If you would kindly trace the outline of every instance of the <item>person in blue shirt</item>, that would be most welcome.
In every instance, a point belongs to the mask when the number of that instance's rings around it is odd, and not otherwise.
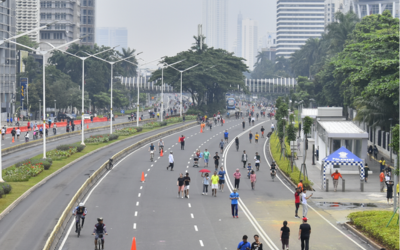
[[[227,130],[225,130],[224,135],[225,141],[228,142],[228,136],[229,134]]]
[[[222,193],[223,191],[225,181],[225,177],[224,177],[226,173],[227,172],[225,172],[223,167],[220,167],[220,171],[218,172],[219,180],[219,188],[221,191]]]
[[[230,194],[231,205],[232,213],[233,218],[238,218],[238,205],[239,193],[238,195],[237,190],[236,188],[232,191],[234,192]]]
[[[237,250],[250,250],[251,248],[251,246],[249,242],[247,242],[248,237],[246,236],[248,235],[244,235],[241,242],[238,245],[238,246]]]

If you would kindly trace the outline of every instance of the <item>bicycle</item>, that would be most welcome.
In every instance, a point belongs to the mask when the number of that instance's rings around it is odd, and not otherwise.
[[[98,237],[97,241],[98,247],[99,250],[102,249],[104,249],[104,234],[102,233],[97,233]]]
[[[153,162],[154,156],[154,151],[150,151],[150,161]]]
[[[276,175],[276,171],[277,170],[273,169],[271,171],[271,177],[274,183],[274,179]]]
[[[106,168],[109,172],[113,167],[113,160],[114,159],[110,158],[108,164],[107,163]]]
[[[81,215],[77,214],[76,213],[76,217],[77,231],[77,235],[78,239],[80,237],[81,227],[81,223],[79,222],[81,222],[80,218],[81,220]]]

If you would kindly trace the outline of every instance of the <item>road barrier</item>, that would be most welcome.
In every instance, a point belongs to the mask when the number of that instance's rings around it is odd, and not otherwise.
[[[41,145],[43,141],[43,139],[36,139],[38,140],[33,140],[29,142],[24,143],[14,146],[2,149],[1,151],[2,155],[3,156],[19,151],[25,149],[37,146],[37,145]],[[76,131],[62,134],[48,137],[46,137],[46,142],[50,142],[72,137],[81,134],[82,130],[78,130]],[[123,123],[114,124],[112,129],[120,129],[128,127],[130,127],[134,124],[136,124],[136,122],[127,122]],[[85,129],[85,133],[90,133],[102,131],[110,128],[109,124],[106,126],[97,127],[93,128]],[[142,121],[139,122],[141,123],[146,123],[156,121],[158,120],[154,118],[150,119],[146,119]],[[21,138],[24,139],[23,135],[21,133]]]
[[[78,205],[88,192],[107,171],[106,169],[107,161],[101,165],[99,169],[94,172],[83,184],[73,197],[66,208],[61,215],[57,223],[52,232],[49,236],[43,249],[44,250],[56,249],[63,234],[67,226],[72,218],[71,214],[74,207]],[[113,162],[114,164],[135,150],[150,142],[157,140],[162,137],[175,133],[187,128],[197,125],[197,122],[191,122],[184,125],[167,131],[156,134],[140,141],[126,148],[112,156]]]

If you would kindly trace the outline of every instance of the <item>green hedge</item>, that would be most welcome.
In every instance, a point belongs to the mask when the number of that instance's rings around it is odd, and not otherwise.
[[[364,211],[362,212],[354,212],[349,214],[348,217],[353,225],[354,224],[357,228],[359,230],[369,237],[375,240],[384,246],[388,249],[399,249],[399,226],[397,222],[399,218],[398,212],[393,218],[391,222],[387,228],[386,226],[394,213],[391,211]]]
[[[277,147],[278,142],[279,144],[279,139],[276,133],[272,133],[271,137],[270,138],[270,146],[273,159],[274,159],[281,170],[297,185],[299,182],[299,175],[300,173],[298,168],[294,166],[293,167],[293,172],[291,172],[290,161],[282,156],[282,158],[280,157],[281,153],[280,146]],[[304,188],[305,188],[310,190],[313,184],[308,178],[306,178],[302,177]],[[288,152],[286,153],[290,153],[290,148],[287,142],[286,143],[286,148]]]

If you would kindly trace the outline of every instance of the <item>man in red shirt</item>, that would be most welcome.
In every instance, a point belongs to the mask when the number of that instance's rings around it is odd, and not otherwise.
[[[296,188],[294,196],[295,196],[295,218],[301,218],[298,215],[298,211],[300,203],[300,196],[302,192],[301,188],[297,187],[299,188]]]
[[[383,171],[382,171],[379,176],[380,178],[380,192],[384,192],[385,180],[385,176]]]
[[[337,191],[338,181],[339,178],[342,178],[342,176],[338,171],[337,169],[335,172],[336,173],[334,173],[330,176],[333,177],[333,181],[334,189],[335,193]]]
[[[179,139],[179,140],[181,144],[181,150],[184,150],[185,140],[185,138],[183,134]]]

